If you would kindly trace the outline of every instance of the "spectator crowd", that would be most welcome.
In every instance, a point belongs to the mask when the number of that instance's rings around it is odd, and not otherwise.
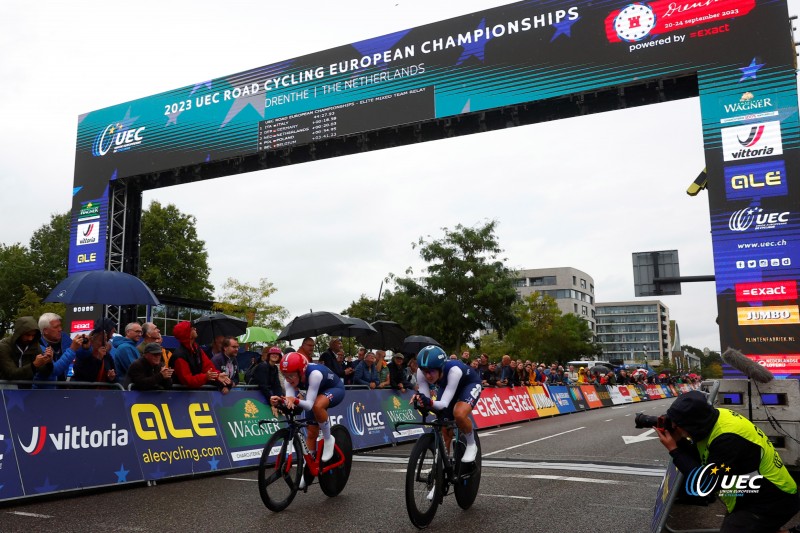
[[[101,319],[90,333],[71,337],[63,331],[61,317],[53,313],[44,313],[37,321],[32,317],[21,317],[16,320],[13,333],[0,341],[0,380],[31,382],[19,386],[43,389],[51,388],[68,379],[94,384],[118,384],[134,390],[165,390],[176,386],[191,389],[211,386],[226,394],[239,383],[256,386],[265,396],[284,395],[285,386],[277,365],[285,351],[277,346],[264,347],[259,357],[253,360],[247,369],[239,369],[237,358],[240,348],[236,337],[217,336],[209,346],[201,347],[196,341],[198,332],[190,321],[177,323],[172,332],[179,345],[172,353],[162,346],[163,338],[157,325],[151,322],[126,324],[122,333],[117,334],[117,326],[111,319]],[[699,375],[676,376],[639,370],[631,372],[624,368],[614,369],[603,366],[588,367],[553,363],[547,364],[503,355],[499,362],[491,361],[485,352],[474,359],[466,349],[461,355],[451,354],[449,358],[459,360],[480,372],[483,387],[506,387],[540,385],[616,385],[693,382],[703,380]],[[416,389],[416,358],[396,352],[389,357],[385,351],[359,348],[355,357],[346,356],[341,339],[333,338],[317,360],[342,379],[346,385],[403,391]],[[305,337],[297,351],[313,362],[315,340]]]

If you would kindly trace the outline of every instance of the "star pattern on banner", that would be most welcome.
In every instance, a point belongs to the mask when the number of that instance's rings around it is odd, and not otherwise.
[[[208,461],[212,471],[214,471],[218,470],[219,459],[213,458]]]
[[[483,63],[485,55],[485,48],[486,40],[482,38],[475,42],[469,43],[465,43],[463,46],[463,51],[456,62],[456,65],[460,65],[470,57],[474,56]],[[484,31],[486,26],[485,19],[482,19],[476,28]]]
[[[25,412],[25,408],[24,401],[27,396],[29,392],[18,391],[10,392],[7,391],[4,395],[6,402],[6,409],[8,413],[15,407],[19,408],[23,412]]]
[[[58,485],[54,485],[49,482],[49,478],[45,478],[43,485],[38,487],[34,487],[34,492],[40,493],[44,493],[53,492],[58,489]]]
[[[739,82],[743,81],[747,79],[756,79],[758,70],[759,70],[765,65],[764,63],[760,64],[756,64],[756,58],[753,58],[750,65],[737,69],[742,72],[742,76],[739,81]]]
[[[114,473],[117,477],[117,483],[120,483],[127,482],[127,475],[128,475],[130,471],[124,469],[124,464],[121,464],[120,469],[119,471],[114,472]]]
[[[552,25],[556,30],[553,36],[549,42],[553,42],[558,36],[563,35],[567,37],[571,38],[571,26],[581,18],[579,17],[576,18],[571,20],[569,19],[565,19],[559,22],[553,23]]]
[[[75,196],[83,187],[81,186],[77,186],[79,187],[73,187],[73,196]]]
[[[163,478],[166,474],[166,472],[164,472],[160,469],[160,465],[156,470],[151,472],[149,475],[150,478],[153,479],[157,480]]]
[[[246,96],[241,96],[233,100],[233,103],[221,125],[220,129],[225,127],[228,123],[242,111],[250,105],[263,119],[265,112],[265,97],[262,91],[257,92]]]
[[[409,33],[410,29],[397,32],[379,37],[359,42],[351,45],[361,56],[372,56],[379,53],[382,57],[385,52],[390,50]],[[381,59],[372,65],[380,70],[387,70],[389,65]],[[354,72],[354,77],[358,72]]]
[[[201,88],[205,88],[210,91],[211,90],[212,90],[213,81],[212,80],[209,80],[202,82],[195,85],[190,93],[190,96],[194,94],[195,92]]]
[[[116,180],[118,176],[118,169],[114,169],[114,170],[111,175],[110,180],[111,181]]]

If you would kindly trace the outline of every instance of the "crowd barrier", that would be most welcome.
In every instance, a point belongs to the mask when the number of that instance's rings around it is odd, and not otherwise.
[[[184,391],[150,392],[94,390],[2,390],[3,411],[0,415],[0,502],[15,499],[86,488],[126,484],[258,465],[264,443],[279,426],[271,408],[258,391],[233,389],[227,396],[215,391]],[[475,423],[480,428],[620,404],[670,397],[689,390],[689,385],[611,386],[541,386],[485,389],[473,411]],[[421,415],[410,406],[411,391],[367,390],[348,390],[344,402],[329,411],[332,423],[344,424],[351,433],[355,450],[415,440],[423,428],[404,425],[396,432],[394,422],[420,421]],[[262,427],[257,422],[265,419],[271,422]]]

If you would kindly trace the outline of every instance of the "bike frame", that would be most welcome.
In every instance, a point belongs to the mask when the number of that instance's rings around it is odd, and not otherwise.
[[[338,457],[337,461],[321,468],[321,458],[324,441],[319,441],[317,444],[316,456],[312,455],[311,451],[308,447],[305,439],[305,435],[302,434],[301,429],[311,424],[307,421],[303,420],[296,420],[295,413],[287,409],[279,409],[286,415],[286,420],[276,422],[279,424],[286,423],[290,433],[288,441],[293,444],[295,436],[300,436],[301,448],[301,452],[312,476],[316,477],[344,464],[345,460],[345,456],[337,442],[335,445],[335,453]],[[284,463],[284,471],[289,472],[293,462],[291,454],[288,454],[287,459]],[[263,419],[259,424],[274,423]],[[280,462],[276,460],[275,469],[279,468]]]
[[[457,443],[460,435],[460,431],[454,421],[442,422],[438,420],[427,421],[426,418],[431,414],[427,412],[422,413],[423,418],[421,422],[399,422],[395,423],[395,429],[402,425],[408,425],[428,427],[433,428],[436,452],[436,459],[442,458],[441,462],[444,466],[445,480],[445,495],[449,486],[460,479],[462,475],[461,468],[462,462],[459,460],[456,464],[455,455],[449,457],[445,448],[444,438],[440,432],[444,429],[454,429],[453,442]],[[453,453],[455,454],[455,447]]]

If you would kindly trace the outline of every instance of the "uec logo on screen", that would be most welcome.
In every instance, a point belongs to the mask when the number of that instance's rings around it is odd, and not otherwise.
[[[126,151],[135,146],[141,144],[145,127],[135,128],[127,128],[122,124],[116,123],[114,124],[109,124],[97,137],[93,145],[92,152],[94,156],[101,157],[105,155],[114,147],[114,152]]]

